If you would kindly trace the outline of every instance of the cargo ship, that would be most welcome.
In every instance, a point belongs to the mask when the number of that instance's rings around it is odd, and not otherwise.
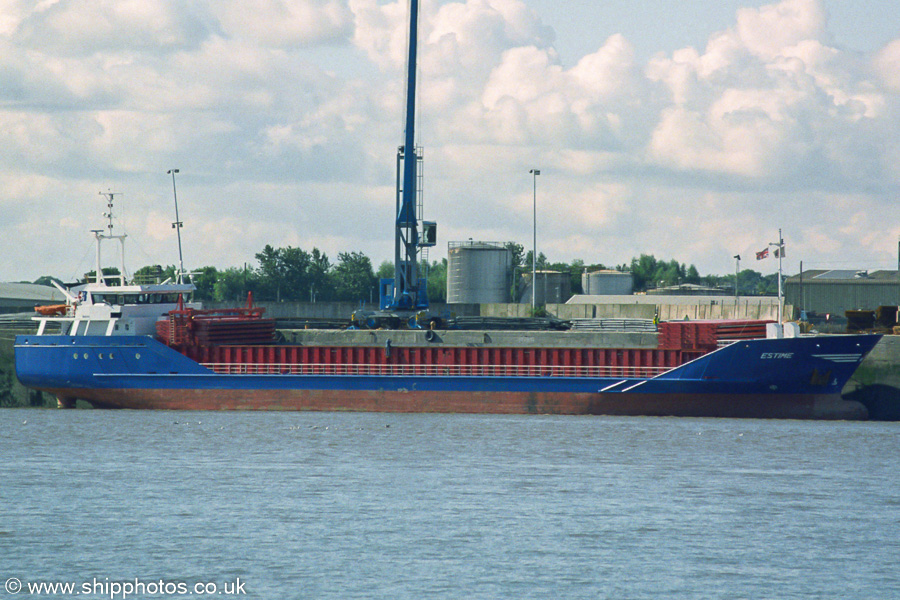
[[[802,337],[778,323],[653,322],[653,331],[633,335],[603,336],[573,344],[571,332],[554,332],[553,338],[520,343],[495,341],[503,336],[485,332],[480,339],[452,342],[449,334],[433,328],[445,325],[443,318],[424,318],[427,328],[396,333],[381,331],[361,340],[350,332],[333,344],[276,344],[275,323],[249,301],[247,307],[212,311],[185,302],[194,286],[184,282],[181,260],[176,280],[149,285],[110,280],[101,272],[101,241],[125,239],[112,233],[112,197],[109,193],[108,234],[96,230],[97,262],[94,281],[62,289],[68,302],[38,310],[38,333],[15,338],[16,373],[22,384],[57,396],[60,407],[73,407],[79,398],[98,408],[197,410],[332,410],[430,412],[645,415],[865,419],[865,406],[841,399],[841,389],[880,337],[872,335]],[[394,278],[381,280],[379,310],[353,319],[376,327],[421,326],[417,315],[428,309],[427,286],[418,269],[422,249],[436,244],[436,223],[419,220],[421,154],[414,144],[417,0],[411,0],[405,143],[398,148]]]
[[[37,334],[17,336],[15,344],[16,373],[23,385],[56,395],[61,407],[72,407],[79,398],[98,408],[194,410],[295,410],[541,414],[581,414],[783,418],[864,419],[867,411],[861,404],[841,399],[841,389],[881,336],[858,335],[759,337],[766,329],[778,331],[776,323],[679,321],[659,323],[656,332],[641,332],[624,347],[581,346],[500,345],[483,341],[491,335],[479,331],[483,343],[450,344],[448,331],[363,332],[379,343],[336,345],[301,345],[275,342],[276,324],[260,307],[208,310],[182,302],[192,284],[112,285],[102,280],[65,290],[69,301],[64,310],[34,316],[39,323]],[[559,341],[571,332],[546,332]],[[403,344],[391,343],[393,338],[411,339]]]

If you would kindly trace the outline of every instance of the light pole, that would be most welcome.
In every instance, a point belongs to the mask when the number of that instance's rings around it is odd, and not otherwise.
[[[741,258],[739,254],[733,257],[736,261],[735,279],[734,288],[736,306],[737,306],[738,298],[739,297],[738,286],[739,266]]]
[[[536,287],[537,283],[536,278],[536,203],[536,177],[541,174],[539,169],[532,169],[528,172],[533,175],[533,242],[532,265],[532,316],[535,316],[536,308]]]
[[[177,194],[175,180],[175,174],[180,173],[179,169],[171,169],[166,172],[172,175],[173,187],[173,193],[175,205],[176,220],[171,226],[176,229],[177,233],[179,256],[179,271],[176,279],[178,284],[183,283],[184,268],[183,264],[182,245],[181,241],[180,230],[183,224],[179,219],[177,201]]]

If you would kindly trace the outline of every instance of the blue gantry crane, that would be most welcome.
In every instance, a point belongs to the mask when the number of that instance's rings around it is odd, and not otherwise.
[[[427,281],[420,273],[419,262],[422,249],[436,245],[436,223],[420,221],[416,207],[421,197],[421,169],[422,153],[415,145],[415,115],[418,0],[410,0],[410,19],[404,144],[397,149],[397,191],[395,231],[394,277],[380,280],[380,310],[393,312],[397,318],[402,320],[428,308]]]

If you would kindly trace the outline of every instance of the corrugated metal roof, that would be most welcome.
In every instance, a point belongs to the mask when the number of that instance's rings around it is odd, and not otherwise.
[[[799,274],[788,279],[784,286],[786,302],[803,309],[821,314],[834,314],[841,315],[848,310],[874,310],[881,306],[896,306],[900,300],[900,283],[897,270],[881,270],[869,272],[862,270],[812,270],[803,272],[801,281]]]
[[[840,280],[858,278],[864,271],[848,270],[829,270],[814,276],[810,279],[818,279],[822,280],[827,279],[842,279]]]
[[[0,300],[9,300],[41,302],[65,302],[65,296],[58,290],[52,287],[27,283],[0,283]]]
[[[898,281],[898,271],[892,270],[886,270],[868,271],[864,269],[831,269],[827,270],[807,270],[802,273],[803,284],[856,283],[864,284],[868,282],[873,283],[890,283]],[[800,274],[789,277],[785,280],[796,284],[802,279]]]

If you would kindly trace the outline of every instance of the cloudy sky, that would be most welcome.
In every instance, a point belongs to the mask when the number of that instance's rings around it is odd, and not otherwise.
[[[738,252],[743,266],[771,273],[778,263],[752,259],[783,227],[789,273],[804,268],[896,268],[900,218],[900,20],[895,1],[789,0],[773,4],[747,0],[560,2],[548,0],[424,0],[420,15],[418,142],[425,150],[425,218],[437,221],[440,243],[429,258],[446,257],[446,242],[469,239],[532,243],[532,167],[542,170],[537,180],[538,247],[552,260],[620,264],[643,252],[697,266],[701,273],[731,273]],[[342,251],[363,251],[377,264],[393,255],[395,151],[402,142],[408,0],[0,0],[0,281],[31,280],[49,273],[69,280],[92,267],[91,230],[102,226],[105,203],[99,191],[118,191],[117,222],[129,236],[128,266],[177,263],[172,182],[166,171],[175,168],[186,268],[243,266],[266,244],[322,249],[333,259]]]

